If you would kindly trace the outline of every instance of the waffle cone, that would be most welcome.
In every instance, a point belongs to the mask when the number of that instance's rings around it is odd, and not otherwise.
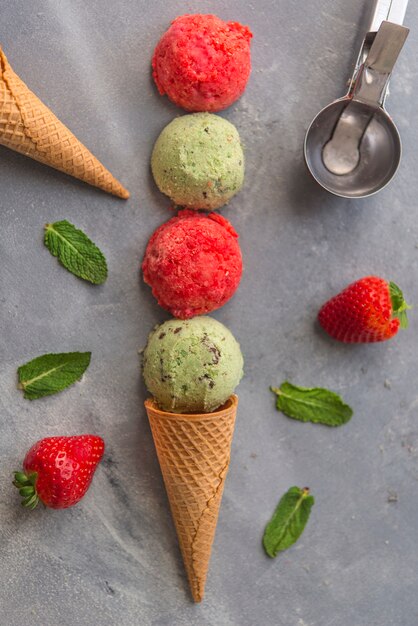
[[[63,172],[121,198],[129,198],[129,193],[52,112],[37,97],[13,71],[0,46],[0,144]]]
[[[164,481],[193,598],[196,603],[203,599],[212,545],[216,529],[219,510],[230,459],[230,452],[238,401],[237,396],[232,395],[224,406],[212,413],[200,414],[178,414],[161,411],[154,400],[148,399],[145,404]]]

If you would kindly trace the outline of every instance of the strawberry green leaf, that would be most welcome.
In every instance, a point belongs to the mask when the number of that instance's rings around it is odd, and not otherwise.
[[[294,486],[289,489],[282,497],[271,519],[266,527],[263,538],[263,545],[267,555],[273,558],[277,556],[278,552],[282,551],[288,548],[296,542],[303,532],[310,515],[311,509],[314,504],[314,499],[308,488],[301,488]]]
[[[14,474],[15,479],[12,483],[19,489],[19,493],[23,499],[20,504],[26,508],[33,509],[37,506],[39,499],[36,490],[36,481],[38,476],[37,472],[33,472],[27,475],[23,472],[16,471]]]
[[[278,388],[270,388],[277,395],[276,404],[277,409],[289,417],[305,422],[320,423],[329,426],[339,426],[349,421],[353,413],[352,409],[344,402],[338,394],[323,388],[307,388],[294,385],[286,381]]]
[[[394,283],[390,281],[389,285],[389,289],[392,305],[392,311],[393,317],[399,319],[400,323],[400,327],[403,329],[408,329],[409,323],[406,311],[412,309],[406,302],[404,298],[402,290]]]
[[[31,400],[58,393],[79,380],[89,365],[91,356],[90,352],[82,353],[78,352],[72,353],[46,354],[36,358],[18,368],[19,388],[23,389],[25,398]]]
[[[39,502],[39,498],[35,492],[33,495],[24,499],[21,503],[23,507],[28,508],[32,510],[37,506]]]
[[[57,257],[63,266],[68,270],[77,276],[94,284],[100,284],[104,283],[107,277],[107,265],[105,257],[98,247],[80,230],[66,220],[45,225],[45,231],[44,243],[53,256]]]
[[[19,471],[15,472],[14,471],[14,475],[15,479],[13,483],[15,486],[19,488],[23,486],[31,484],[31,483],[27,475],[23,472],[17,472]]]

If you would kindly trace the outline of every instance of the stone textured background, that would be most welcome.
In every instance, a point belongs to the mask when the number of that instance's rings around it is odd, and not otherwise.
[[[302,160],[304,131],[318,109],[343,93],[360,43],[365,0],[182,0],[71,0],[2,0],[0,42],[16,72],[131,191],[131,199],[125,203],[0,147],[1,356],[0,389],[0,623],[4,626],[148,626],[415,626],[418,622],[417,568],[418,466],[417,313],[411,311],[411,328],[386,345],[345,347],[330,340],[316,327],[315,315],[322,302],[354,279],[373,272],[400,283],[412,304],[418,304],[418,244],[416,147],[418,142],[418,7],[411,2],[406,21],[412,31],[394,75],[388,107],[398,124],[405,145],[402,166],[392,185],[372,199],[353,201],[331,197],[310,180]],[[154,324],[167,318],[142,283],[138,269],[149,235],[170,216],[168,200],[156,190],[149,172],[149,155],[160,129],[181,111],[157,95],[149,74],[153,48],[173,17],[186,12],[210,12],[251,25],[253,32],[253,74],[243,99],[222,114],[237,125],[246,147],[247,167],[245,188],[223,211],[240,233],[246,271],[236,297],[214,316],[229,326],[239,340],[246,358],[246,376],[239,387],[240,405],[231,463],[216,537],[204,604],[195,607],[191,602],[143,404],[146,393],[140,379],[138,352]],[[65,511],[22,512],[9,478],[32,443],[43,436],[91,431],[102,434],[108,449],[87,497],[75,508]],[[339,391],[356,412],[350,423],[336,430],[290,420],[276,412],[269,386],[287,378],[303,386],[320,385]],[[16,389],[16,366],[47,351],[89,350],[93,361],[83,381],[60,395],[30,403]],[[110,272],[107,284],[95,288],[62,269],[42,244],[43,224],[66,218],[87,232],[106,254]],[[264,527],[282,493],[293,484],[310,486],[317,500],[308,526],[299,543],[273,561],[265,557],[260,542]]]

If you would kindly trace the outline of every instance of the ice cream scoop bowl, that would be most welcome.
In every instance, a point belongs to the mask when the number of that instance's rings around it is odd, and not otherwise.
[[[348,198],[366,197],[377,192],[387,185],[396,173],[400,162],[402,150],[399,132],[384,106],[389,80],[395,63],[410,31],[399,24],[382,20],[382,15],[393,16],[402,22],[407,2],[403,0],[374,3],[374,15],[371,27],[363,43],[347,95],[322,109],[312,122],[306,134],[304,150],[306,164],[316,181],[327,190],[336,195]],[[394,14],[395,7],[399,11]],[[372,28],[378,28],[376,33]]]

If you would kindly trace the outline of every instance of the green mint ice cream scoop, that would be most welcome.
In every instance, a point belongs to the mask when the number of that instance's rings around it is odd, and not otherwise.
[[[238,132],[234,125],[219,116],[208,113],[195,113],[176,118],[163,129],[155,144],[151,159],[152,172],[156,183],[161,192],[170,197],[174,204],[194,209],[216,209],[227,203],[241,188],[244,180],[244,155]]]
[[[179,413],[191,413],[212,412],[228,400],[243,376],[243,359],[239,344],[229,330],[222,324],[211,317],[201,316],[186,320],[169,320],[158,326],[150,333],[143,357],[143,373],[146,386],[162,410]]]

